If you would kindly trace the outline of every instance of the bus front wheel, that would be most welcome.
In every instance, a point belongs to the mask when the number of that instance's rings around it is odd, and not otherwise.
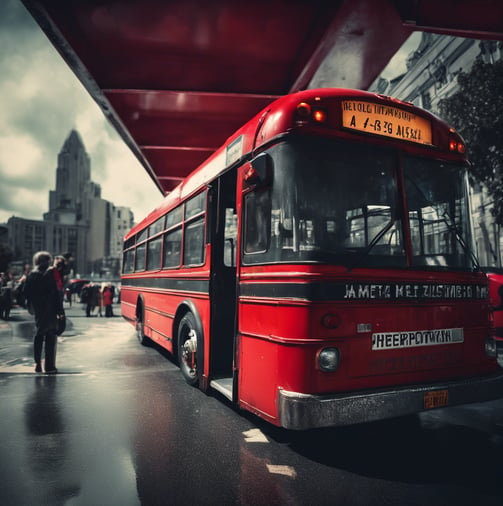
[[[178,356],[180,368],[186,382],[195,387],[198,383],[198,376],[197,351],[199,339],[196,322],[193,314],[189,312],[181,318],[178,330],[178,338],[177,342],[178,348]]]

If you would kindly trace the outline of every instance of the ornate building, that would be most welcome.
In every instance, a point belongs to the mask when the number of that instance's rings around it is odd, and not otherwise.
[[[122,233],[120,241],[128,228],[133,225],[133,214],[129,208],[115,208],[113,204],[101,198],[101,187],[91,180],[91,167],[90,160],[78,131],[72,130],[65,141],[59,154],[56,172],[56,188],[49,192],[49,211],[43,215],[43,221],[31,220],[15,217],[10,218],[7,224],[9,232],[9,244],[16,260],[30,264],[32,256],[36,251],[44,249],[56,254],[71,253],[74,260],[73,272],[86,275],[96,271],[96,266],[120,264],[121,248],[118,247],[118,235]],[[122,218],[118,231],[117,212]]]
[[[503,46],[501,42],[463,38],[439,35],[423,32],[417,49],[409,54],[406,64],[407,72],[391,80],[378,77],[369,90],[410,102],[438,114],[439,101],[451,96],[458,90],[457,75],[461,72],[469,72],[476,59],[481,58],[487,63],[493,63],[503,58]],[[492,202],[485,188],[480,185],[474,185],[471,191],[472,217],[474,224],[477,255],[482,266],[502,266],[501,250],[502,240],[499,226],[494,222],[490,210]]]

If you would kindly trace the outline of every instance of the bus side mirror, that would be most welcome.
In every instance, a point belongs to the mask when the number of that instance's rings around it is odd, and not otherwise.
[[[272,179],[272,157],[267,153],[262,153],[251,160],[249,167],[245,170],[243,178],[244,186],[247,189],[259,187],[269,184]]]

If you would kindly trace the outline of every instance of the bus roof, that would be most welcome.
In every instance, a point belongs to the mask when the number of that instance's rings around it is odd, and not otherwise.
[[[213,153],[210,157],[197,167],[177,186],[168,194],[158,206],[141,221],[126,235],[125,240],[157,219],[160,215],[225,172],[229,167],[244,157],[250,157],[252,152],[279,135],[293,129],[292,113],[301,102],[317,101],[321,103],[326,99],[334,98],[343,99],[354,99],[384,105],[406,111],[426,119],[439,130],[449,131],[462,144],[462,139],[447,123],[428,111],[416,107],[411,103],[367,91],[343,88],[323,88],[306,90],[286,95],[275,100],[231,135],[224,144]],[[260,130],[260,138],[257,136]]]

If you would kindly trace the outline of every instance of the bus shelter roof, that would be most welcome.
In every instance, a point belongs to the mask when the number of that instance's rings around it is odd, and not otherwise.
[[[334,0],[257,0],[251,1],[217,0],[21,0],[142,164],[161,192],[167,194],[187,175],[226,141],[227,137],[274,99],[289,92],[318,87],[337,87],[367,89],[406,39],[415,30],[489,39],[503,40],[503,3],[499,0]],[[324,63],[330,59],[329,72],[324,71]]]

